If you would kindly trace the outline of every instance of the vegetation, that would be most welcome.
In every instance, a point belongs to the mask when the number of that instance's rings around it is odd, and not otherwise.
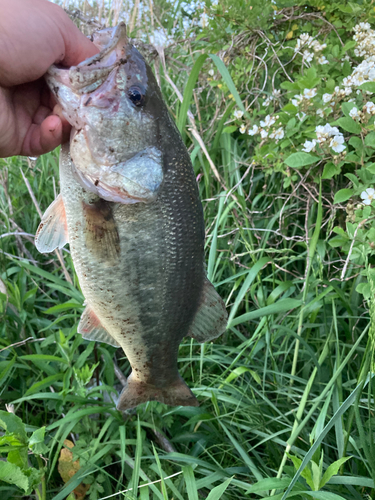
[[[121,2],[85,2],[79,5],[85,16],[110,24],[124,18],[151,60],[164,96],[189,149],[205,210],[208,275],[228,305],[229,317],[228,331],[213,343],[201,345],[187,337],[180,347],[179,370],[200,401],[199,408],[172,408],[152,401],[124,414],[115,410],[115,400],[121,388],[120,372],[129,375],[129,365],[122,353],[107,345],[87,342],[76,331],[83,300],[68,249],[57,255],[41,256],[32,243],[41,215],[58,193],[58,151],[34,160],[14,157],[0,161],[0,374],[2,410],[0,414],[0,490],[3,499],[34,498],[41,500],[125,498],[130,499],[278,499],[357,500],[375,497],[374,342],[374,290],[375,211],[373,181],[375,162],[374,98],[375,88],[375,9],[370,0],[334,1],[207,0],[201,5],[164,0],[136,1],[132,8]],[[156,36],[165,42],[157,57],[145,43],[156,43]]]

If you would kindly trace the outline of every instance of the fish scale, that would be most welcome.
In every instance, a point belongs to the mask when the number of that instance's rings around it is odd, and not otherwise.
[[[70,70],[52,67],[45,79],[62,106],[64,116],[72,122],[73,130],[70,143],[62,146],[60,156],[60,195],[45,213],[36,236],[36,246],[42,252],[49,252],[69,242],[74,265],[86,302],[86,307],[77,329],[85,339],[108,343],[124,350],[132,369],[116,408],[126,410],[150,399],[173,405],[198,405],[197,400],[178,373],[178,349],[183,336],[191,336],[201,343],[218,337],[226,328],[227,316],[224,304],[207,278],[204,269],[204,229],[203,212],[189,155],[163,101],[153,74],[139,53],[127,42],[125,25],[121,24],[100,38],[100,53]],[[114,53],[119,63],[114,66]]]

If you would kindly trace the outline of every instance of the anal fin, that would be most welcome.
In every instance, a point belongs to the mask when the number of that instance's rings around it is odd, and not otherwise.
[[[224,302],[218,294],[213,286],[208,279],[205,279],[204,286],[202,292],[201,301],[198,309],[189,330],[188,335],[192,337],[201,343],[210,341],[220,336],[226,329],[228,317]]]
[[[49,207],[44,214],[37,230],[35,238],[35,245],[39,252],[44,253],[49,253],[53,251],[57,248],[62,248],[69,242],[68,237],[68,231],[65,208],[61,194],[60,194]]]
[[[115,347],[121,347],[118,343],[107,331],[101,324],[99,319],[93,311],[90,306],[87,306],[82,315],[78,327],[77,331],[82,334],[83,338],[87,340],[101,342],[106,343]]]

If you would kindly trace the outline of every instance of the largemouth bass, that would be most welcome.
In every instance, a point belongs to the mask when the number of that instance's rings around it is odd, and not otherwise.
[[[73,126],[70,144],[62,145],[60,157],[60,183],[61,193],[44,214],[36,236],[36,245],[40,252],[47,253],[68,243],[86,304],[78,329],[85,339],[104,342],[123,349],[130,363],[132,371],[120,396],[117,409],[124,410],[149,400],[155,400],[171,405],[198,405],[197,400],[179,374],[177,364],[179,344],[184,336],[190,336],[201,342],[212,340],[225,331],[228,316],[223,302],[206,276],[204,265],[204,227],[203,214],[190,158],[179,133],[168,112],[153,74],[141,55],[127,40],[126,28],[123,23],[114,28],[98,31],[93,38],[100,51],[97,55],[69,69],[52,66],[45,79],[62,107],[62,113]]]

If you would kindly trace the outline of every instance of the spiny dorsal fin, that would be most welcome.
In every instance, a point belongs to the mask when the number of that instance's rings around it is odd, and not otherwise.
[[[207,278],[205,280],[200,304],[189,330],[188,335],[192,337],[201,343],[210,341],[220,336],[226,329],[228,317],[224,302],[218,294],[213,286]]]
[[[39,252],[44,253],[49,253],[53,251],[57,248],[62,248],[69,242],[68,237],[68,230],[65,209],[61,194],[60,194],[48,208],[44,214],[35,236],[35,245]]]
[[[87,306],[84,311],[81,317],[78,327],[77,331],[82,334],[83,338],[87,340],[101,342],[106,343],[115,347],[121,347],[117,342],[107,331],[101,324],[99,319],[97,316],[89,306]]]

